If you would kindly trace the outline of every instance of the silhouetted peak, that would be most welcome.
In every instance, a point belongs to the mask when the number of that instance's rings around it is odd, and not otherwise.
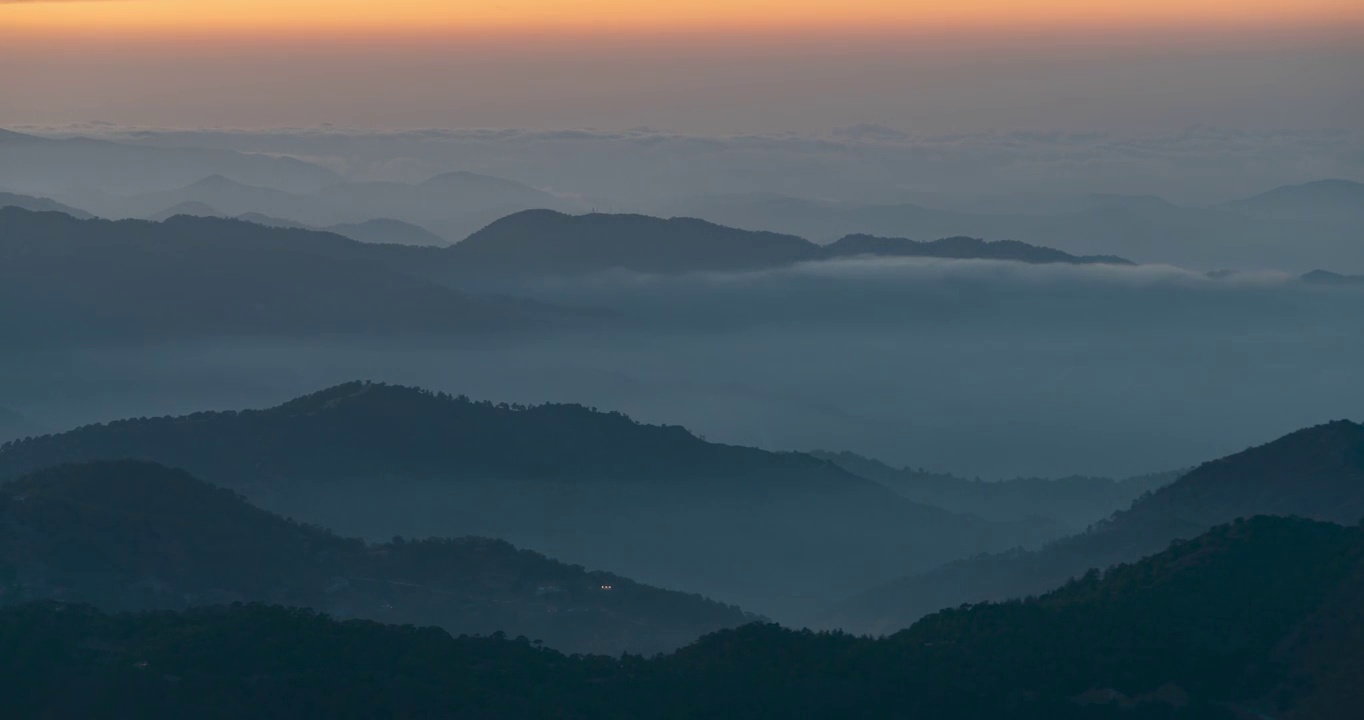
[[[37,212],[57,212],[66,214],[78,219],[88,219],[93,217],[90,213],[77,209],[47,198],[19,194],[0,191],[0,207],[17,207]]]
[[[1300,275],[1300,280],[1307,283],[1325,285],[1364,285],[1364,275],[1347,275],[1318,269]]]
[[[617,269],[654,273],[743,270],[774,267],[815,258],[821,250],[801,237],[727,227],[694,218],[665,218],[635,214],[603,214],[570,215],[550,210],[534,210],[515,213],[490,224],[450,249],[471,265],[484,262],[483,268],[520,273],[583,273]]]
[[[1204,463],[1149,498],[1137,502],[1126,514],[1140,514],[1147,508],[1188,518],[1216,515],[1226,519],[1248,514],[1274,513],[1353,523],[1364,517],[1364,426],[1347,420],[1339,420],[1292,432],[1271,442]]]
[[[191,184],[187,188],[194,189],[217,190],[246,187],[252,187],[231,179],[221,174],[215,173]]]
[[[224,214],[206,203],[199,201],[184,201],[146,218],[155,221],[162,221],[177,216],[210,217],[224,217]]]
[[[617,424],[621,427],[647,427],[658,430],[687,432],[683,428],[672,426],[643,426],[624,414],[602,411],[571,403],[547,403],[536,405],[526,405],[477,401],[461,395],[457,396],[416,387],[369,381],[351,381],[291,400],[264,412],[293,416],[318,415],[341,412],[362,414],[368,422],[399,425],[417,423],[417,413],[429,411],[434,414],[425,416],[427,420],[438,420],[457,410],[471,411],[488,417],[524,413],[542,420]]]
[[[1312,458],[1346,459],[1338,453],[1349,451],[1348,460],[1364,462],[1364,426],[1349,420],[1341,419],[1295,431],[1263,445],[1253,447],[1236,454],[1208,463],[1203,466],[1234,463],[1263,463],[1274,458],[1279,458],[1300,466]]]
[[[1281,186],[1260,194],[1232,203],[1232,205],[1254,211],[1322,212],[1333,213],[1341,211],[1359,213],[1364,207],[1364,183],[1341,179],[1324,179],[1293,185]]]
[[[554,210],[546,209],[530,209],[509,214],[494,221],[473,235],[469,239],[492,232],[524,228],[539,229],[552,227],[556,224],[571,221],[575,216]]]
[[[1055,249],[1012,240],[987,241],[979,238],[963,236],[948,237],[932,241],[918,241],[905,238],[884,237],[864,234],[852,234],[844,237],[825,247],[827,256],[838,257],[869,255],[942,258],[947,259],[985,259],[1006,260],[1032,263],[1119,264],[1133,264],[1128,260],[1112,256],[1077,256]]]
[[[256,212],[248,212],[236,216],[236,219],[270,227],[312,230],[317,229],[303,223],[271,216]]]
[[[35,136],[3,129],[0,129],[0,142],[25,142],[38,140],[42,139]]]
[[[1301,194],[1332,195],[1343,197],[1357,197],[1364,196],[1364,183],[1357,182],[1345,179],[1322,179],[1293,185],[1281,186],[1255,197],[1267,197],[1275,195]]]
[[[184,471],[148,461],[124,459],[58,465],[39,470],[0,487],[2,494],[23,502],[43,500],[62,502],[77,502],[83,505],[100,507],[103,512],[118,512],[119,508],[138,513],[154,511],[143,504],[150,498],[161,505],[175,505],[177,513],[189,507],[186,501],[192,500],[200,507],[229,505],[243,508],[250,507],[245,499],[236,494],[209,484]]]

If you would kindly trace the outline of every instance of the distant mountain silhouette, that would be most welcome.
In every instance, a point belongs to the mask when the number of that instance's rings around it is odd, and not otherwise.
[[[649,654],[681,647],[705,633],[751,621],[742,611],[693,596],[649,587],[609,573],[585,571],[490,539],[400,540],[373,545],[284,519],[253,507],[234,493],[208,485],[183,472],[150,463],[119,461],[52,467],[0,487],[0,565],[7,566],[20,597],[6,596],[5,602],[44,599],[89,603],[111,610],[175,609],[198,605],[257,601],[316,608],[339,617],[362,617],[391,623],[437,624],[452,633],[525,635],[564,651]]]
[[[1076,256],[1062,251],[1009,240],[988,242],[980,239],[967,237],[952,237],[924,243],[903,238],[891,238],[866,235],[848,235],[826,247],[826,252],[831,258],[862,255],[1004,260],[1031,263],[1108,264],[1132,265],[1131,261],[1113,256]]]
[[[667,212],[682,213],[742,229],[777,231],[824,241],[855,234],[917,238],[972,237],[1015,240],[1082,255],[1116,256],[1142,263],[1170,263],[1189,267],[1259,269],[1270,266],[1301,272],[1315,266],[1364,267],[1364,248],[1358,241],[1361,202],[1349,203],[1357,188],[1328,182],[1323,188],[1305,187],[1324,196],[1312,200],[1271,196],[1214,207],[1181,207],[1155,197],[1092,195],[1064,207],[1034,213],[1012,207],[999,211],[938,209],[909,203],[887,204],[840,203],[769,194],[710,196],[680,201],[667,208]]]
[[[210,148],[160,147],[85,138],[47,138],[6,132],[0,144],[0,185],[17,192],[54,197],[100,214],[112,214],[98,202],[108,197],[89,188],[116,188],[121,195],[140,195],[185,185],[219,172],[246,184],[270,187],[292,192],[312,192],[341,180],[333,171],[290,157],[262,155]],[[173,205],[177,200],[148,207],[132,215],[145,215]]]
[[[1098,477],[1022,478],[1000,481],[971,480],[949,474],[891,467],[878,461],[847,452],[813,452],[815,456],[828,460],[855,474],[881,483],[912,500],[958,512],[976,515],[989,519],[1015,521],[1030,518],[1045,518],[1072,532],[1077,532],[1129,505],[1140,496],[1176,480],[1182,473],[1175,472],[1161,473],[1119,480]]]
[[[433,249],[368,245],[328,233],[272,228],[231,220],[177,216],[165,222],[78,220],[66,215],[0,208],[0,291],[0,334],[33,339],[88,342],[118,339],[223,335],[413,334],[515,329],[570,319],[574,314],[524,301],[478,299],[385,266],[422,265],[421,253],[440,253]]]
[[[155,222],[161,222],[176,216],[207,217],[213,217],[226,218],[231,216],[203,202],[192,200],[187,200],[178,203],[159,212],[148,215],[145,219]]]
[[[758,269],[788,264],[817,256],[817,248],[800,237],[763,232],[742,231],[688,218],[662,219],[648,216],[592,214],[575,216],[551,211],[538,210],[518,213],[498,220],[450,249],[464,264],[506,273],[548,274],[573,274],[615,269],[657,273]]]
[[[997,600],[1039,593],[1085,571],[1134,560],[1159,549],[1174,540],[1190,538],[1222,522],[1255,515],[1285,515],[1352,524],[1364,519],[1364,427],[1344,420],[1295,432],[1271,443],[1201,465],[1173,483],[1160,488],[1083,533],[1060,540],[1036,551],[989,555],[958,562],[880,587],[841,603],[824,620],[830,625],[880,633],[908,626],[918,618],[939,609],[982,600]]]
[[[436,176],[416,185],[386,182],[364,182],[339,184],[323,189],[319,194],[319,200],[328,207],[344,210],[346,221],[353,221],[357,218],[393,218],[427,228],[448,241],[459,241],[501,217],[520,211],[538,208],[571,209],[573,205],[550,194],[515,181],[467,172],[452,172]]]
[[[1301,184],[1279,187],[1262,194],[1231,203],[1230,207],[1235,210],[1259,218],[1300,221],[1311,223],[1334,222],[1353,222],[1357,228],[1364,224],[1364,183],[1340,179],[1328,179]]]
[[[817,604],[896,576],[907,566],[925,568],[948,559],[1040,541],[1030,523],[995,523],[912,502],[877,484],[809,456],[708,443],[679,427],[642,425],[622,415],[571,405],[501,406],[392,386],[351,382],[268,409],[117,422],[7,445],[0,452],[0,480],[58,463],[130,456],[183,468],[211,482],[237,490],[266,509],[372,539],[403,535],[474,535],[498,537],[569,562],[612,569],[651,584],[694,591],[768,615],[800,616]]]
[[[255,212],[249,212],[234,216],[238,220],[276,228],[312,230],[332,233],[364,243],[438,247],[450,244],[442,238],[418,226],[396,220],[384,218],[319,227],[296,221],[279,218]],[[163,221],[177,215],[205,217],[233,218],[230,214],[222,212],[206,204],[195,201],[186,201],[147,218],[154,221]]]
[[[106,216],[164,219],[177,213],[166,209],[181,206],[199,209],[184,214],[209,215],[202,207],[214,208],[213,216],[236,217],[269,225],[344,230],[346,235],[368,242],[395,242],[376,238],[399,235],[403,244],[444,245],[463,238],[505,215],[533,208],[571,208],[571,204],[545,192],[510,180],[464,172],[442,174],[419,184],[388,182],[331,182],[301,191],[284,191],[266,183],[249,183],[229,174],[215,173],[169,190],[161,189],[132,195],[90,194],[87,205]],[[372,225],[373,220],[383,220],[387,227]]]
[[[49,199],[4,192],[0,192],[0,208],[15,207],[36,212],[57,212],[66,214],[78,219],[89,219],[94,217],[89,213]]]
[[[254,212],[237,215],[235,219],[271,227],[314,230],[319,229],[300,222],[278,218]]]
[[[445,239],[421,227],[402,221],[384,218],[380,218],[361,222],[332,225],[322,229],[362,242],[371,243],[437,247],[449,245]]]
[[[1120,258],[1073,256],[1056,250],[1008,241],[992,242],[960,237],[922,243],[904,239],[852,235],[828,246],[820,246],[794,235],[736,229],[692,218],[659,218],[641,215],[573,215],[536,209],[502,218],[450,249],[459,267],[482,273],[548,275],[589,273],[615,269],[664,274],[710,271],[740,271],[782,267],[798,262],[867,255],[1011,260],[1025,262],[1128,263]]]
[[[1321,270],[1314,270],[1300,276],[1301,280],[1310,284],[1323,285],[1364,285],[1364,275],[1347,275]]]
[[[938,720],[1239,720],[1253,718],[1320,720],[1355,717],[1363,696],[1358,679],[1364,668],[1364,529],[1295,519],[1262,517],[1219,527],[1138,562],[1087,576],[1034,600],[945,610],[890,638],[872,639],[755,624],[712,634],[675,653],[654,658],[569,657],[508,638],[453,638],[437,630],[332,620],[308,611],[252,605],[141,615],[103,615],[88,607],[42,603],[0,609],[0,636],[24,651],[0,655],[0,669],[10,683],[6,709],[19,717],[347,717],[437,717],[598,719],[931,718]]]
[[[318,219],[319,214],[306,195],[239,182],[219,174],[214,174],[177,189],[137,196],[121,201],[131,215],[156,220],[163,220],[178,214],[212,217],[233,217],[247,213],[256,213],[298,221]]]

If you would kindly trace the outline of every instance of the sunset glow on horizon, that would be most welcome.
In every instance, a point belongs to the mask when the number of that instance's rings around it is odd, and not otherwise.
[[[93,32],[104,36],[125,32],[276,32],[304,34],[342,30],[355,33],[458,31],[662,32],[677,31],[767,32],[775,30],[901,29],[1000,30],[1011,28],[1051,28],[1232,27],[1331,27],[1364,25],[1364,4],[1354,0],[1198,0],[1100,4],[1077,0],[964,0],[952,3],[918,0],[851,0],[833,5],[825,0],[701,0],[642,3],[625,0],[399,0],[383,3],[351,0],[0,0],[0,29],[36,32]]]
[[[1364,3],[1359,0],[1164,0],[1098,3],[1087,0],[661,0],[282,0],[0,0],[0,67],[23,70],[0,74],[0,122],[57,123],[96,119],[132,125],[270,127],[337,123],[360,127],[658,127],[705,133],[783,129],[810,130],[873,120],[929,132],[1025,128],[1144,128],[1244,122],[1340,127],[1357,125],[1360,56],[1364,51]]]

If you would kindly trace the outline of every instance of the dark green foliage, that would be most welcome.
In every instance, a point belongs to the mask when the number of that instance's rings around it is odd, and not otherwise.
[[[0,587],[5,588],[0,604],[43,598],[90,603],[113,610],[176,608],[239,601],[257,601],[318,608],[339,616],[439,625],[455,633],[526,635],[563,650],[652,653],[679,647],[707,632],[748,622],[744,612],[696,596],[656,589],[618,576],[560,563],[501,541],[480,538],[404,540],[372,545],[286,520],[251,506],[235,493],[203,483],[185,473],[149,463],[124,461],[61,466],[41,471],[0,487]]]
[[[503,638],[451,638],[438,631],[329,620],[309,612],[249,605],[177,614],[105,616],[78,606],[27,605],[0,612],[0,644],[13,651],[0,656],[11,716],[159,717],[896,718],[1047,720],[1229,720],[1247,717],[1329,720],[1350,718],[1350,685],[1336,681],[1342,672],[1363,667],[1364,645],[1333,646],[1330,664],[1302,662],[1335,633],[1357,634],[1358,603],[1341,603],[1364,583],[1364,530],[1296,519],[1256,518],[1217,529],[1138,563],[1087,576],[1038,599],[950,610],[931,616],[905,632],[879,640],[755,625],[713,634],[673,654],[655,659],[567,656]]]

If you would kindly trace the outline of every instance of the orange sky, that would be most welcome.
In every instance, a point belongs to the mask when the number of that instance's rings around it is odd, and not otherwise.
[[[1022,26],[1034,28],[1189,26],[1323,26],[1364,24],[1364,3],[1359,0],[1145,0],[1137,3],[1094,0],[383,0],[51,0],[0,0],[0,29],[38,31],[76,31],[113,34],[132,31],[287,32],[329,31],[534,30],[584,31],[601,30],[706,30],[737,31],[781,29],[888,28],[998,29]]]

